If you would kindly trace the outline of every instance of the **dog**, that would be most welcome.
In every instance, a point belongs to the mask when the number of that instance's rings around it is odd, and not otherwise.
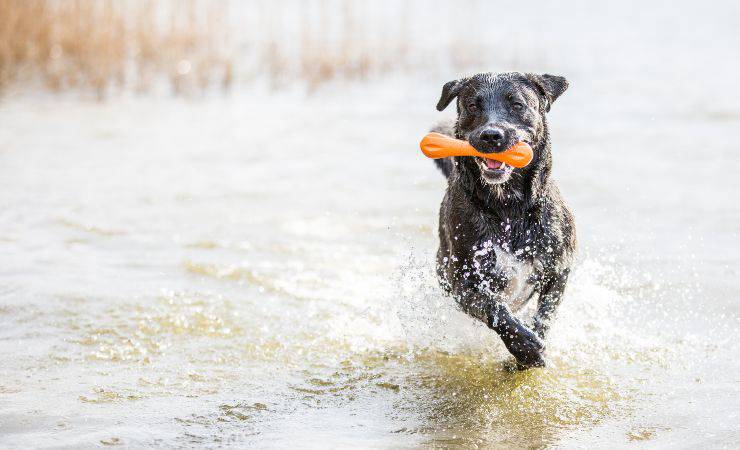
[[[511,72],[507,73],[482,73],[448,82],[443,87],[436,109],[441,112],[456,98],[457,118],[452,122],[438,124],[431,130],[467,141],[479,152],[488,153],[502,152],[521,140],[533,148],[533,158],[530,164],[520,169],[489,159],[474,157],[451,157],[434,160],[449,181],[439,212],[439,247],[437,255],[437,273],[444,289],[451,294],[466,313],[484,322],[498,334],[520,369],[545,366],[544,342],[551,321],[562,299],[576,250],[576,234],[573,214],[564,202],[557,186],[551,178],[552,154],[546,114],[555,100],[568,88],[567,80],[561,76]],[[537,303],[531,328],[515,315],[536,296]]]

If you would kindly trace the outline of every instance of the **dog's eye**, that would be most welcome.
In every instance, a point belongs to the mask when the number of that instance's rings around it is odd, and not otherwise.
[[[471,102],[467,104],[467,108],[469,112],[476,112],[478,109],[476,102]]]
[[[519,102],[515,102],[512,104],[512,108],[516,111],[522,111],[524,108],[525,107],[523,103]]]

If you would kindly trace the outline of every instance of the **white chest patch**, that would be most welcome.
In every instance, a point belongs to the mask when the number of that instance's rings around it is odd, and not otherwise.
[[[534,284],[529,281],[535,270],[534,264],[521,261],[513,254],[496,245],[492,245],[490,242],[485,244],[482,249],[475,252],[477,266],[480,258],[484,257],[493,251],[496,259],[495,270],[506,277],[508,282],[504,290],[502,300],[515,312],[524,307],[532,295],[534,288]]]

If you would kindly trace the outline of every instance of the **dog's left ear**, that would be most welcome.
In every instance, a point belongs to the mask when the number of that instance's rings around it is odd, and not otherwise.
[[[568,88],[569,84],[565,77],[547,74],[540,75],[536,74],[527,74],[528,79],[546,100],[545,111],[549,112],[552,103]]]

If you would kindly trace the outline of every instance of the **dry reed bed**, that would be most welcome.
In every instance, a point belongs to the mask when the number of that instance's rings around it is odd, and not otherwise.
[[[229,87],[236,81],[244,82],[265,76],[275,88],[298,80],[312,87],[336,78],[360,79],[394,70],[424,69],[440,61],[440,55],[455,66],[463,67],[478,63],[483,50],[453,41],[433,51],[421,47],[412,30],[419,27],[414,22],[419,2],[386,3],[384,7],[356,0],[289,0],[278,2],[266,0],[232,1],[180,0],[0,0],[0,90],[12,84],[23,88],[40,84],[55,91],[77,88],[92,88],[101,98],[114,89],[147,90],[160,83],[170,87],[174,93],[187,93],[213,86]]]

